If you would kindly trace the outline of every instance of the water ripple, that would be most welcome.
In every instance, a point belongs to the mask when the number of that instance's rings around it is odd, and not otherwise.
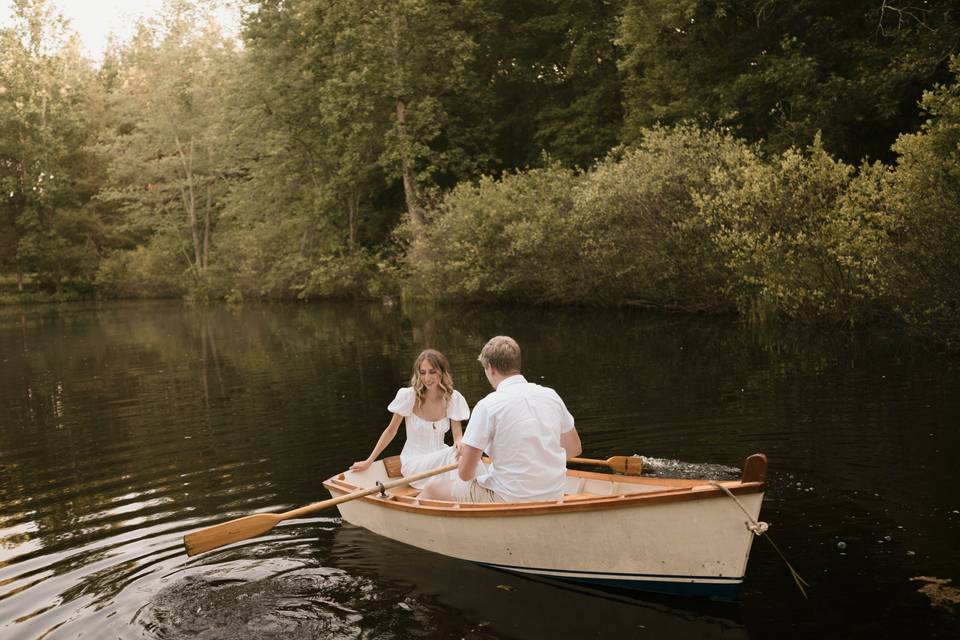
[[[705,319],[689,322],[591,310],[390,311],[353,305],[279,305],[237,310],[145,303],[27,311],[15,322],[0,322],[0,490],[0,638],[179,640],[189,638],[365,638],[667,637],[671,638],[820,637],[842,634],[880,637],[892,633],[951,638],[951,621],[933,617],[908,578],[917,575],[956,576],[960,570],[952,544],[960,533],[954,486],[959,452],[960,372],[879,341],[840,346],[828,341],[782,337],[770,345],[732,325]],[[802,609],[778,558],[762,542],[755,545],[741,606],[721,609],[647,599],[621,599],[508,575],[397,544],[341,523],[335,511],[277,526],[269,534],[189,558],[181,545],[184,533],[252,513],[283,511],[327,497],[320,482],[368,452],[389,418],[384,406],[408,377],[411,359],[426,343],[442,347],[454,364],[458,387],[473,404],[490,390],[474,360],[484,338],[504,331],[521,337],[532,378],[557,388],[574,414],[589,458],[642,454],[649,474],[735,478],[746,455],[760,451],[770,455],[770,487],[764,507],[782,547],[814,585],[812,608]],[[400,438],[385,454],[399,452]]]

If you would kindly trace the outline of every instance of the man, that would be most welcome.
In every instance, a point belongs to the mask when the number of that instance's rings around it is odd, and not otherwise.
[[[552,389],[528,382],[521,374],[521,352],[516,341],[506,336],[497,336],[487,341],[478,358],[494,391],[475,405],[466,433],[462,439],[458,473],[460,482],[436,478],[424,487],[420,497],[465,502],[518,502],[560,499],[563,495],[566,473],[566,459],[581,454],[581,443],[572,416],[557,393]],[[478,464],[484,450],[493,461],[477,475]]]

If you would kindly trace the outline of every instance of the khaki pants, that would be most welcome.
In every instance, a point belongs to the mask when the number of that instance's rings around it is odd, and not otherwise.
[[[457,479],[454,483],[450,490],[451,495],[456,502],[464,502],[501,503],[506,501],[491,490],[479,485],[476,480],[465,481]]]

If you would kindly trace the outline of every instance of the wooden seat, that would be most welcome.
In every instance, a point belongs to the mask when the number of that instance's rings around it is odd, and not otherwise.
[[[384,467],[388,478],[397,478],[402,476],[401,467],[401,459],[399,455],[385,458],[383,460]]]

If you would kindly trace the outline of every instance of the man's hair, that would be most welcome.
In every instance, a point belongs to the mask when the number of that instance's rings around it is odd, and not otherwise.
[[[486,343],[479,354],[478,359],[484,367],[491,366],[499,372],[504,374],[521,371],[521,351],[519,345],[513,338],[506,336],[495,336]]]

